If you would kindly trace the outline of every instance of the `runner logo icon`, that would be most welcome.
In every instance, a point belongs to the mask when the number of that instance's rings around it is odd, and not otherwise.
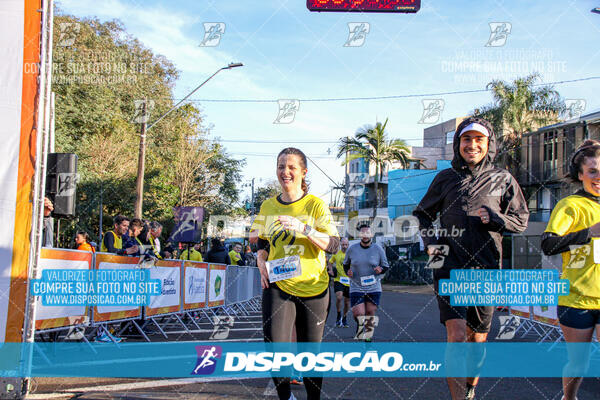
[[[218,358],[219,360],[222,356],[222,350],[221,346],[196,346],[196,350],[198,355],[197,365],[191,374],[194,375],[209,375],[215,372]]]

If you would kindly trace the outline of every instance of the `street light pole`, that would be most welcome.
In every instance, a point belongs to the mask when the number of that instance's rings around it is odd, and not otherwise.
[[[147,105],[146,99],[144,99],[142,111],[142,116],[143,120],[141,126],[140,137],[140,141],[138,161],[138,166],[136,186],[136,194],[135,213],[134,211],[135,218],[142,218],[142,211],[143,185],[145,165],[145,155],[147,123],[146,119]]]
[[[143,190],[144,171],[145,157],[145,142],[146,132],[154,126],[165,117],[180,106],[181,104],[191,96],[199,89],[222,70],[230,69],[243,66],[243,63],[230,63],[228,66],[220,68],[170,109],[151,124],[147,125],[145,119],[143,119],[140,136],[140,147],[138,163],[138,169],[136,186],[135,218],[142,218]],[[143,108],[143,112],[142,116],[146,117],[146,101],[144,101]]]
[[[254,194],[254,184],[255,178],[252,178],[251,195],[251,211],[253,216],[255,213],[255,206],[254,201],[255,203]]]

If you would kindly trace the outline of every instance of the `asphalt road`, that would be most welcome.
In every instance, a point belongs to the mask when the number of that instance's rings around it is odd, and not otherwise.
[[[273,389],[269,379],[252,379],[205,382],[186,380],[169,381],[165,380],[123,379],[85,379],[63,378],[59,379],[36,379],[35,393],[30,398],[39,399],[61,398],[66,399],[153,399],[258,399],[273,398]],[[428,287],[386,287],[378,314],[380,318],[374,337],[375,341],[424,342],[445,340],[445,328],[440,324],[436,301]],[[322,398],[329,399],[450,399],[445,379],[401,378],[328,378],[324,380]],[[529,399],[560,400],[562,395],[560,378],[483,378],[478,386],[476,399],[481,400],[512,400]],[[335,306],[332,298],[332,311],[327,322],[324,341],[353,341],[354,328],[334,328]],[[579,400],[600,399],[600,378],[585,378],[579,393]],[[234,338],[260,338],[260,331],[236,331]],[[507,315],[497,311],[489,338],[493,341],[498,331],[498,315]],[[293,392],[298,399],[306,399],[304,388],[300,386],[293,386]],[[190,340],[190,335],[182,333],[169,338],[176,340]],[[246,328],[259,326],[250,320],[241,326]],[[534,341],[535,337],[531,336],[524,339]]]

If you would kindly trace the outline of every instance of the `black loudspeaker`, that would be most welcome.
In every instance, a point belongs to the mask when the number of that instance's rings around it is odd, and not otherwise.
[[[76,202],[76,190],[78,177],[77,174],[77,164],[78,158],[76,154],[70,153],[50,153],[47,160],[46,179],[46,196],[53,202],[54,208],[52,215],[59,218],[70,218],[75,216]]]

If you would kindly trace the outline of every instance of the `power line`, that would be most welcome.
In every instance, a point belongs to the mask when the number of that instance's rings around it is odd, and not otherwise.
[[[302,102],[330,102],[353,101],[366,101],[389,100],[407,98],[412,98],[438,96],[444,96],[464,94],[480,93],[492,91],[492,88],[479,89],[443,92],[431,93],[409,94],[399,95],[363,97],[351,97],[329,98],[318,98],[296,99]],[[194,99],[190,102],[234,103],[277,103],[280,99]],[[600,79],[600,76],[591,76],[593,77],[582,78],[544,83],[535,84],[531,86],[540,86],[559,85],[569,83],[580,82]],[[171,99],[174,101],[180,100],[178,99]]]

